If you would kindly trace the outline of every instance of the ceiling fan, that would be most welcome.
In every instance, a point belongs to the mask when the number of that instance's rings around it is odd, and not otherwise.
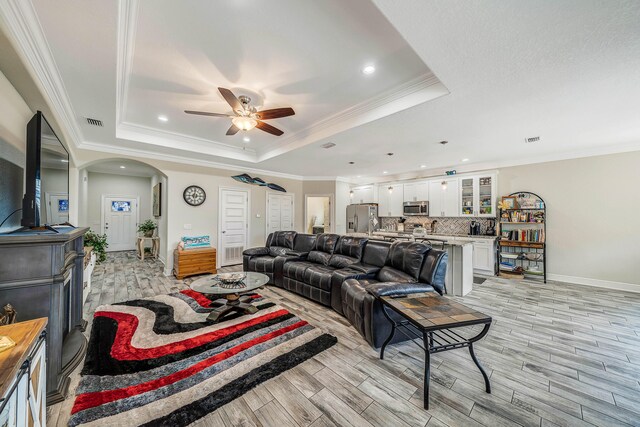
[[[224,117],[231,118],[232,123],[231,127],[227,130],[226,135],[234,135],[240,130],[247,131],[256,128],[276,136],[282,135],[283,131],[262,121],[295,115],[294,109],[288,107],[257,111],[255,107],[251,105],[251,98],[244,95],[237,97],[228,89],[220,87],[218,89],[221,94],[234,111],[235,115],[219,113],[185,110],[185,113],[190,114],[217,117]]]

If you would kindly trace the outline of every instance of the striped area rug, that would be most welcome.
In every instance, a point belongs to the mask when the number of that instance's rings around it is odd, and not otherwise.
[[[212,301],[202,294],[190,290],[99,307],[95,313],[87,354],[69,425],[109,425],[186,426],[245,393],[259,384],[301,363],[335,344],[338,339],[319,330],[283,308],[265,300],[259,295],[252,295],[253,302],[259,309],[256,314],[230,317],[216,324],[207,320]]]

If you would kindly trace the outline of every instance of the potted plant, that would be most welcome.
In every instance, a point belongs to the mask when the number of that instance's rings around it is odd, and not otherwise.
[[[157,224],[150,219],[147,219],[147,220],[140,224],[137,231],[143,233],[145,237],[152,237],[155,229],[157,228]]]
[[[98,263],[105,261],[106,257],[106,249],[108,246],[106,233],[101,235],[94,232],[91,229],[85,233],[84,238],[84,247],[92,247],[92,249],[96,254],[96,259]]]

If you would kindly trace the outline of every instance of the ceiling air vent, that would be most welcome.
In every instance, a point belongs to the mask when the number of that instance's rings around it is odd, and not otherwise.
[[[88,124],[94,126],[103,127],[103,123],[101,120],[90,118],[87,117],[86,120]]]
[[[331,148],[336,146],[336,144],[331,142],[329,142],[324,144],[320,147],[327,149]]]
[[[534,137],[531,137],[525,138],[525,143],[531,143],[540,141],[540,137],[538,136]]]

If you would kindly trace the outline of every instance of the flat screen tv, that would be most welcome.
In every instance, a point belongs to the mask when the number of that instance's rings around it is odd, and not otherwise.
[[[34,228],[68,223],[69,217],[69,154],[41,112],[39,110],[27,124],[27,137],[25,171],[25,193],[23,201],[21,226]]]

